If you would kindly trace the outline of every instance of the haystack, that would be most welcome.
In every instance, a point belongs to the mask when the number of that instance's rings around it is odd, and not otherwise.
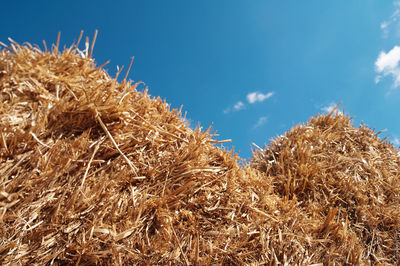
[[[317,248],[315,259],[325,263],[334,262],[345,263],[348,256],[353,257],[353,263],[396,264],[400,261],[400,162],[399,151],[378,136],[381,132],[376,133],[371,129],[363,125],[358,128],[354,127],[349,117],[340,112],[334,113],[333,109],[330,114],[311,118],[306,124],[296,126],[284,135],[275,139],[263,150],[255,151],[250,165],[262,171],[272,182],[274,193],[287,200],[294,200],[305,215],[313,219],[317,230],[313,233],[313,240],[320,239],[321,243]]]
[[[0,51],[0,264],[5,265],[95,265],[169,264],[190,265],[227,264],[231,265],[287,263],[291,264],[380,262],[395,263],[399,258],[399,159],[395,149],[364,128],[356,129],[347,123],[347,118],[326,116],[315,118],[318,123],[311,122],[314,132],[299,126],[264,150],[255,153],[250,168],[235,154],[220,147],[211,130],[190,129],[180,111],[171,108],[166,102],[136,88],[140,84],[125,80],[129,72],[121,82],[111,76],[92,59],[93,46],[87,38],[83,49],[78,48],[82,34],[76,43],[60,52],[58,43],[49,50],[26,44],[20,45],[12,41]]]
[[[257,171],[240,167],[238,157],[217,147],[209,131],[191,130],[177,110],[170,110],[170,106],[158,98],[152,98],[146,93],[135,90],[138,84],[111,78],[101,67],[96,67],[88,40],[83,51],[78,49],[79,41],[60,53],[56,44],[51,51],[12,42],[1,51],[0,64],[1,107],[0,111],[1,131],[0,175],[1,179],[1,264],[135,264],[139,263],[158,264],[202,264],[232,262],[237,263],[261,260],[261,250],[253,239],[260,234],[256,217],[266,215],[257,205],[276,204],[266,196],[269,188]]]

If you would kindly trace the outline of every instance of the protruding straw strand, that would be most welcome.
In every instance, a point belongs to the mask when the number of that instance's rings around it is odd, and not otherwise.
[[[131,68],[134,58],[134,56],[132,56],[129,67],[126,73],[123,81],[125,82],[127,78]]]
[[[75,46],[75,50],[77,50],[80,42],[83,35],[83,32],[85,31],[81,30],[79,37]]]
[[[97,36],[98,32],[98,31],[96,28],[94,35],[91,46],[89,56],[90,59],[92,56],[93,51]]]

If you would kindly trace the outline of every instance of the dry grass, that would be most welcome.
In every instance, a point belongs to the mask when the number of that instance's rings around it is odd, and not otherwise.
[[[332,113],[314,117],[304,125],[299,125],[293,128],[283,136],[273,140],[271,145],[260,151],[255,151],[250,166],[258,169],[266,174],[273,184],[274,192],[286,200],[294,200],[305,215],[313,219],[316,230],[312,238],[324,239],[325,243],[319,247],[314,258],[326,262],[330,261],[347,262],[347,258],[353,258],[352,264],[362,263],[397,263],[400,259],[400,158],[396,149],[390,144],[381,140],[374,131],[362,125],[358,129],[353,126],[349,117]]]
[[[399,230],[400,218],[400,160],[394,147],[382,141],[367,127],[354,128],[347,117],[333,114],[312,118],[306,125],[296,127],[261,151],[256,151],[250,165],[240,166],[241,158],[215,145],[211,130],[189,129],[179,110],[170,110],[170,106],[159,98],[151,98],[146,91],[136,91],[137,84],[124,80],[120,82],[110,76],[91,59],[94,42],[90,45],[87,38],[83,51],[78,48],[80,37],[77,43],[61,52],[56,44],[51,50],[42,50],[29,44],[21,45],[14,42],[0,50],[0,208],[0,263],[4,265],[32,264],[51,265],[78,264],[82,265],[163,264],[203,265],[214,264],[333,264],[382,263],[395,264],[400,258]]]

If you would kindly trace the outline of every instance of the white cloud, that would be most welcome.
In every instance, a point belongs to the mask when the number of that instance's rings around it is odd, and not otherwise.
[[[380,51],[379,55],[375,62],[375,70],[377,74],[374,80],[376,84],[380,82],[384,77],[389,76],[393,79],[393,88],[396,88],[400,86],[400,65],[399,67],[400,59],[400,46],[395,46],[388,52],[384,51]],[[393,36],[390,37],[400,38],[400,0],[393,1],[394,10],[391,16],[380,24],[380,27],[383,33],[383,37],[385,38],[389,37],[389,34]]]
[[[394,48],[387,53],[383,51],[381,51],[376,62],[375,61],[376,68],[378,72],[382,72],[386,70],[390,70],[395,68],[397,67],[400,60],[400,47],[398,46],[394,46]]]
[[[247,101],[251,104],[258,102],[262,102],[267,99],[273,96],[274,94],[274,92],[269,92],[265,94],[258,92],[252,92],[248,94],[247,93],[246,99],[247,97]]]
[[[394,7],[395,5],[395,10],[392,14],[388,20],[382,22],[380,26],[381,29],[383,33],[383,38],[387,38],[389,36],[390,30],[392,27],[393,25],[395,28],[399,28],[396,26],[399,26],[400,10],[400,0],[397,0],[393,2]]]
[[[265,116],[261,117],[258,119],[258,120],[253,126],[254,129],[260,127],[266,123],[267,121],[267,117]]]
[[[228,107],[225,109],[223,111],[224,114],[227,114],[232,112],[241,110],[245,108],[247,106],[241,101],[239,101],[232,106],[233,107]]]
[[[389,76],[393,76],[391,77],[395,80],[393,86],[397,88],[400,84],[400,69],[399,65],[400,59],[400,47],[398,46],[394,46],[387,54],[385,51],[381,51],[375,63],[375,70],[378,74],[375,78],[375,82],[378,84],[382,77]]]
[[[257,102],[262,102],[269,98],[271,98],[274,94],[274,92],[269,92],[265,94],[255,91],[256,92],[252,92],[246,95],[247,102],[250,104],[253,104]],[[226,114],[230,113],[234,111],[238,111],[246,108],[246,104],[244,100],[243,102],[242,100],[237,102],[232,106],[228,107],[222,111],[224,112],[222,113]]]
[[[320,110],[326,113],[330,113],[337,105],[338,104],[334,102],[330,102],[332,103],[329,103],[329,105],[321,107]],[[334,113],[337,114],[343,114],[343,112],[337,109],[336,109]]]
[[[236,110],[237,111],[242,109],[246,106],[245,105],[242,101],[238,101],[233,107],[235,111]]]
[[[386,22],[382,22],[380,26],[381,29],[383,33],[383,38],[387,38],[389,34],[389,30],[388,26],[391,24],[389,22],[385,21]]]
[[[382,30],[388,29],[386,28],[389,26],[389,22],[385,21],[383,22],[382,22],[380,26]]]
[[[385,21],[381,23],[380,27],[383,33],[383,38],[387,38],[389,34],[389,30],[388,27],[390,24],[389,22]]]

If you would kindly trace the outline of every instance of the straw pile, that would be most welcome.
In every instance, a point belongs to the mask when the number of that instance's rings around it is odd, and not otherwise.
[[[0,265],[24,264],[55,265],[77,264],[86,265],[181,264],[185,265],[287,263],[291,264],[332,263],[396,263],[400,258],[399,229],[400,163],[396,149],[381,140],[367,128],[355,129],[346,117],[331,115],[314,118],[305,126],[296,127],[264,150],[256,151],[249,167],[234,154],[218,147],[211,130],[190,129],[181,114],[159,98],[151,98],[146,91],[136,91],[138,84],[126,80],[129,68],[122,83],[111,77],[101,67],[97,67],[92,57],[93,45],[86,39],[84,50],[78,48],[82,33],[76,43],[59,53],[58,43],[49,50],[12,42],[0,52]]]
[[[343,264],[348,256],[352,257],[352,263],[395,263],[400,261],[400,161],[399,152],[390,144],[380,139],[374,131],[362,125],[358,128],[354,128],[349,117],[339,113],[333,115],[334,109],[330,114],[314,117],[304,125],[299,125],[293,128],[283,136],[273,140],[271,144],[263,150],[254,152],[251,165],[263,172],[272,180],[274,192],[286,200],[294,200],[306,217],[312,217],[319,235],[314,234],[314,240],[319,239],[320,244],[314,258],[326,263],[335,261]]]

